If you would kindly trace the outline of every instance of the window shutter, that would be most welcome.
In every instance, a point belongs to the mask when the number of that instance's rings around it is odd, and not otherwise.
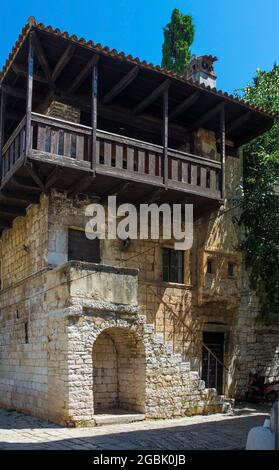
[[[73,229],[69,229],[68,236],[68,261],[80,261],[96,263],[100,263],[100,239],[91,240],[87,238],[84,231],[77,230]]]

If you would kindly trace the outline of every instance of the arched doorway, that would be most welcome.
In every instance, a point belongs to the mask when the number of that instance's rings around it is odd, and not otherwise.
[[[117,409],[145,413],[145,373],[146,365],[145,352],[143,342],[139,339],[131,332],[125,328],[113,327],[105,330],[97,337],[93,347],[93,384],[94,414]]]

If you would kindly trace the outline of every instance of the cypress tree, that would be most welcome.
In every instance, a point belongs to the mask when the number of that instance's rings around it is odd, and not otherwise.
[[[164,41],[163,48],[162,67],[179,72],[183,72],[190,60],[191,56],[190,47],[193,43],[195,31],[192,16],[180,13],[179,9],[174,9],[172,13],[171,20],[164,29]]]

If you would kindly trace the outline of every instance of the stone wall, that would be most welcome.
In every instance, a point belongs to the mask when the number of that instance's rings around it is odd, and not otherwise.
[[[68,260],[68,227],[84,230],[87,220],[85,209],[92,200],[85,198],[70,199],[64,194],[52,191],[49,197],[42,197],[40,205],[28,207],[26,216],[15,219],[12,230],[4,230],[1,241],[2,281],[0,320],[0,405],[25,411],[59,422],[92,421],[95,411],[104,406],[103,397],[112,407],[116,402],[121,406],[146,412],[149,417],[168,417],[216,410],[223,406],[212,390],[203,390],[205,384],[200,381],[203,332],[223,332],[225,336],[225,354],[224,391],[231,396],[241,396],[245,390],[249,369],[260,366],[270,380],[278,377],[278,360],[279,328],[259,323],[257,298],[250,288],[247,273],[237,246],[242,235],[234,219],[239,209],[232,209],[230,199],[234,196],[237,184],[241,181],[242,155],[239,159],[228,156],[226,168],[226,188],[228,199],[219,212],[209,213],[195,222],[194,244],[191,250],[184,253],[184,285],[162,281],[162,246],[173,247],[172,240],[165,243],[145,240],[133,241],[124,251],[117,240],[101,241],[101,264],[115,266],[115,271],[99,270],[99,274],[89,274],[87,268],[64,267]],[[128,273],[117,271],[118,267],[138,269],[138,284]],[[204,149],[214,159],[214,148],[211,135]],[[211,276],[205,270],[209,258],[214,260],[215,270]],[[229,278],[227,269],[229,261],[236,265],[235,277]],[[117,388],[113,369],[114,363],[118,363]],[[106,352],[111,361],[103,358]],[[139,376],[135,371],[142,369]]]
[[[63,422],[76,425],[88,423],[94,424],[94,413],[117,404],[127,409],[143,412],[150,418],[166,418],[226,410],[230,403],[216,396],[216,390],[205,390],[203,381],[199,379],[198,373],[189,371],[189,364],[181,362],[180,355],[174,356],[167,352],[161,337],[154,335],[153,325],[147,325],[145,318],[137,315],[129,316],[95,310],[93,301],[92,308],[80,314],[70,315],[65,311],[59,313],[64,319],[68,333],[68,349],[67,358],[59,357],[57,365],[58,370],[62,368],[68,371],[68,418],[62,418]],[[118,359],[117,376],[112,367]],[[113,351],[113,344],[107,340],[113,340],[117,353],[117,358]],[[107,341],[98,342],[106,337]],[[57,339],[60,331],[56,331]],[[107,397],[108,403],[104,402]],[[101,375],[103,380],[99,380]]]
[[[141,314],[146,315],[148,323],[154,324],[156,333],[162,334],[165,343],[169,350],[182,355],[185,361],[190,361],[191,367],[201,374],[202,335],[203,331],[220,331],[225,333],[226,337],[225,363],[231,368],[231,360],[234,356],[235,326],[235,319],[238,315],[240,300],[241,272],[242,258],[236,249],[238,241],[237,227],[232,222],[233,213],[222,215],[213,212],[196,223],[194,248],[184,254],[184,284],[167,283],[162,281],[162,246],[173,247],[173,242],[161,243],[144,240],[132,241],[126,250],[121,250],[119,240],[101,241],[101,254],[102,264],[126,267],[139,269],[138,301]],[[63,264],[67,259],[67,235],[69,225],[83,230],[87,220],[83,213],[90,200],[70,200],[61,194],[54,193],[50,207],[48,260],[54,264]],[[206,260],[209,255],[215,259],[216,271],[213,276],[206,275]],[[229,260],[237,265],[236,277],[232,279],[228,276],[227,268]],[[229,391],[232,372],[226,374],[225,380],[226,384],[225,391]]]
[[[126,329],[116,327],[112,327],[104,330],[97,338],[93,346],[93,355],[92,359],[93,375],[93,388],[94,412],[116,408],[141,412],[145,412],[145,404],[146,376],[145,366],[146,360],[143,342],[138,339]]]
[[[45,405],[47,398],[47,320],[42,307],[44,299],[44,271],[46,267],[47,240],[48,228],[48,198],[42,197],[40,205],[28,207],[26,216],[15,218],[12,230],[4,230],[1,241],[2,287],[0,301],[0,405],[9,408],[23,409],[34,414],[40,414]]]
[[[58,101],[52,101],[49,106],[46,112],[46,115],[67,121],[73,122],[76,123],[80,123],[80,119],[81,111],[78,109]]]
[[[27,208],[27,212],[25,217],[18,217],[14,220],[12,230],[4,230],[1,238],[0,247],[0,256],[2,264],[2,294],[5,294],[5,289],[10,287],[31,275],[46,267],[47,261],[48,229],[48,198],[42,196],[40,205],[32,205]]]
[[[231,393],[238,397],[243,397],[247,387],[248,375],[252,368],[264,375],[269,382],[279,379],[279,324],[266,324],[264,320],[259,315],[259,309],[258,300],[255,292],[250,288],[248,274],[244,270],[242,282],[241,301],[239,310],[239,314],[235,319],[234,325],[235,339],[235,343],[232,360],[232,368],[234,372],[233,376]]]
[[[113,340],[109,334],[102,333],[96,341],[93,348],[93,362],[94,366],[93,379],[94,412],[105,410],[118,407],[120,404],[118,389],[118,377],[117,373],[118,369],[118,361],[116,348]]]

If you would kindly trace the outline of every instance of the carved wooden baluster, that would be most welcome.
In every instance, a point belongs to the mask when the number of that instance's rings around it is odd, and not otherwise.
[[[111,166],[112,162],[112,147],[111,142],[105,141],[104,142],[104,164],[108,166]]]
[[[34,60],[33,37],[33,33],[31,32],[29,39],[28,63],[27,91],[26,110],[26,123],[25,148],[26,156],[30,156],[32,149],[32,131],[31,120],[32,106],[33,84],[33,76]]]
[[[68,132],[64,132],[64,156],[69,157],[71,156],[71,134]]]
[[[56,129],[54,128],[52,129],[51,130],[50,136],[51,140],[51,151],[50,149],[51,154],[57,155],[58,153],[58,147],[59,135],[59,131]]]
[[[216,182],[217,184],[216,171],[217,170],[210,170],[210,189],[214,191],[217,189]]]
[[[178,181],[178,160],[174,159],[171,159],[171,179],[175,181]]]
[[[154,176],[155,176],[156,172],[156,154],[152,152],[151,151],[148,155],[149,157],[148,162],[149,160],[149,166],[148,171],[149,175]]]
[[[189,166],[188,162],[186,162],[182,161],[181,176],[182,174],[181,179],[182,177],[182,182],[187,183],[188,183],[188,170]]]
[[[76,156],[77,160],[82,161],[84,158],[84,136],[79,134],[78,136],[77,134],[76,151]]]
[[[138,150],[138,171],[139,173],[144,174],[145,170],[145,151],[141,150]]]
[[[123,165],[123,145],[116,145],[116,164],[116,168],[121,169],[122,169]]]
[[[127,150],[127,170],[133,172],[134,170],[134,148],[132,147],[128,147]]]
[[[193,164],[191,164],[191,184],[193,185],[197,185],[197,165]]]
[[[207,169],[203,167],[201,167],[200,172],[200,184],[201,188],[206,189],[207,187],[206,183],[207,179]]]
[[[0,109],[0,179],[4,174],[4,164],[3,160],[4,156],[3,155],[2,150],[4,143],[4,139],[5,119],[5,104],[6,98],[3,89],[1,89],[1,93],[0,100],[1,98]]]

